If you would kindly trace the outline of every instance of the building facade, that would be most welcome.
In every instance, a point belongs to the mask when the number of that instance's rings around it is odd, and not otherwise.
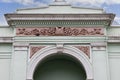
[[[110,13],[106,13],[103,9],[90,8],[74,7],[69,4],[63,0],[56,0],[48,6],[35,8],[19,9],[14,13],[5,14],[6,19],[9,25],[10,26],[1,26],[0,29],[0,80],[120,80],[120,26],[118,25],[115,26],[111,24],[114,20],[115,14]]]

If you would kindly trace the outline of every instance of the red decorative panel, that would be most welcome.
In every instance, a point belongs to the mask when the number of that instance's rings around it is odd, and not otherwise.
[[[86,36],[91,35],[104,35],[104,29],[102,28],[80,28],[66,27],[48,27],[46,28],[16,28],[16,35],[19,36],[83,36],[88,35]]]
[[[90,47],[88,46],[74,46],[83,52],[90,58]]]
[[[30,58],[38,51],[46,46],[31,46],[30,49]]]

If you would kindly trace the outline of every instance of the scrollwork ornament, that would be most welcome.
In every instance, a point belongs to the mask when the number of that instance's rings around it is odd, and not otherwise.
[[[65,36],[69,36],[72,35],[72,31],[71,28],[67,27],[69,28],[65,27],[64,26],[63,31]]]
[[[30,32],[34,35],[39,36],[40,34],[39,30],[38,29],[34,29]]]
[[[48,34],[51,35],[55,35],[56,29],[57,28],[49,28],[48,30]]]
[[[90,33],[85,29],[83,28],[80,32],[81,35],[88,35]]]
[[[76,36],[79,35],[79,30],[77,29],[73,29],[72,31],[73,33],[72,34]]]

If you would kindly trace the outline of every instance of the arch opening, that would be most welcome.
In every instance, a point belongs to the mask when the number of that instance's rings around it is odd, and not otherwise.
[[[76,59],[70,56],[61,54],[55,54],[57,55],[48,56],[39,62],[37,66],[36,67],[35,72],[34,70],[33,80],[86,80],[87,76],[84,68],[82,64]]]

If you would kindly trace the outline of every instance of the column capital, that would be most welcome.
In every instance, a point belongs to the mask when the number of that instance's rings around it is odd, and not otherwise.
[[[19,51],[20,50],[25,51],[23,50],[28,50],[29,44],[30,43],[13,43],[14,49],[14,50],[18,50]]]
[[[16,47],[28,47],[29,45],[29,43],[17,42],[13,43],[13,46]]]
[[[91,43],[92,50],[106,50],[107,43],[105,42],[95,42]]]
[[[105,42],[94,42],[90,44],[92,45],[90,46],[94,47],[101,46],[99,47],[104,47],[108,44]]]

